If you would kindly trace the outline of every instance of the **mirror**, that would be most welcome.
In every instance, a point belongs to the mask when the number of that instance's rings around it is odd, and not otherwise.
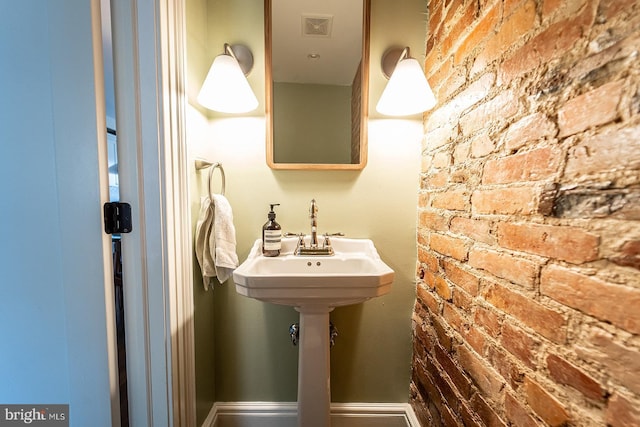
[[[265,56],[267,140],[267,163],[272,169],[357,170],[364,168],[367,158],[367,131],[369,66],[369,30],[370,0],[331,0],[320,2],[312,0],[265,0]]]

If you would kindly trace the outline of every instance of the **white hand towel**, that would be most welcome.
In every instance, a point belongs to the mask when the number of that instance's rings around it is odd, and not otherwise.
[[[211,278],[216,277],[215,262],[215,245],[212,251],[210,245],[212,230],[214,223],[214,214],[210,199],[207,197],[201,197],[201,207],[198,220],[196,225],[195,238],[195,247],[196,257],[201,270],[203,281],[204,289],[208,290]],[[212,242],[215,244],[215,240]]]
[[[195,247],[196,257],[200,266],[205,290],[209,289],[212,278],[217,277],[221,285],[232,276],[233,271],[239,264],[236,252],[236,245],[235,228],[233,224],[233,215],[231,207],[227,199],[221,195],[213,195],[213,202],[207,197],[202,197],[199,218],[196,225],[195,238]]]
[[[217,194],[213,194],[214,214],[214,223],[213,232],[209,240],[214,240],[213,248],[214,246],[214,260],[217,277],[220,283],[223,283],[232,276],[234,269],[238,267],[239,263],[236,251],[236,240],[232,209],[227,199],[223,195]]]

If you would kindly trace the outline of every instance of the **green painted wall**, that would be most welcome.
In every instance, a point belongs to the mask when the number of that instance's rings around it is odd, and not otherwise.
[[[330,315],[340,334],[331,354],[332,401],[337,402],[408,402],[411,358],[411,317],[415,294],[414,279],[416,263],[416,212],[422,127],[420,117],[410,120],[386,119],[375,115],[374,107],[386,83],[378,65],[384,50],[393,45],[409,45],[414,56],[423,61],[426,3],[422,0],[403,0],[403,4],[381,0],[372,0],[371,71],[368,165],[361,171],[274,171],[267,167],[265,157],[263,0],[231,0],[222,1],[188,0],[188,72],[189,84],[188,139],[191,159],[200,156],[223,163],[226,173],[226,195],[234,210],[238,255],[242,261],[260,234],[270,203],[279,203],[278,220],[285,231],[308,231],[308,205],[313,197],[319,202],[319,232],[341,231],[352,237],[367,237],[374,241],[382,257],[397,272],[393,288],[388,295],[357,305],[338,308]],[[264,303],[238,295],[231,281],[204,293],[196,273],[196,375],[198,379],[198,421],[202,421],[213,401],[295,401],[297,385],[297,348],[291,345],[287,331],[290,324],[297,321],[298,315],[293,308]],[[195,96],[214,56],[221,52],[224,41],[231,43],[241,42],[253,49],[255,64],[249,80],[261,104],[250,116],[215,115],[196,106]],[[199,208],[199,195],[205,194],[205,177],[192,171],[192,211]],[[199,25],[198,30],[191,29],[192,21]]]
[[[208,31],[207,0],[186,0],[187,59],[187,94],[190,106],[188,111],[186,131],[189,147],[195,147],[205,143],[208,132],[208,120],[204,115],[207,111],[198,105],[195,99],[212,60],[207,38]],[[198,425],[202,425],[215,401],[215,354],[214,301],[212,292],[205,292],[199,268],[194,253],[193,260],[194,270],[193,274],[194,280],[193,294],[194,298],[194,336],[196,344],[195,349],[196,392],[196,416]],[[202,187],[194,168],[190,170],[190,205],[192,229],[194,232],[199,211],[200,195],[206,193],[206,187]]]
[[[351,163],[351,86],[286,83],[274,83],[273,92],[273,115],[275,140],[274,159],[276,163]],[[328,128],[327,124],[332,122],[333,126]]]

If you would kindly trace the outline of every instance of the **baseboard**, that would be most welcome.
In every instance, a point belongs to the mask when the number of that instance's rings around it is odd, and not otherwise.
[[[216,402],[201,427],[297,427],[297,406],[295,402]],[[331,410],[332,427],[421,427],[410,405],[406,403],[331,403]]]

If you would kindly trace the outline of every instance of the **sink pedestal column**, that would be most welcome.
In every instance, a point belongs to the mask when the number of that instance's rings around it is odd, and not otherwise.
[[[322,306],[303,306],[295,308],[300,314],[300,326],[298,372],[298,427],[330,427],[330,365],[329,314],[334,307]]]

